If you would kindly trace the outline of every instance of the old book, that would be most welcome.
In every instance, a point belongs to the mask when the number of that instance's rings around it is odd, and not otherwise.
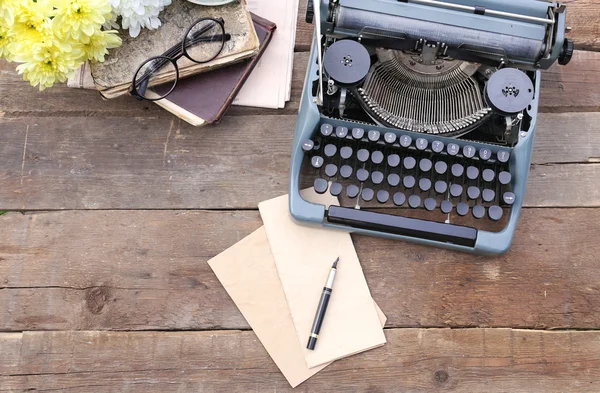
[[[231,34],[231,39],[226,42],[219,56],[210,62],[202,64],[196,64],[183,56],[178,62],[179,74],[181,78],[221,67],[254,56],[258,51],[259,43],[250,14],[246,7],[245,0],[215,7],[204,6],[193,4],[185,0],[174,0],[161,15],[162,26],[156,30],[149,30],[145,29],[135,38],[130,37],[125,31],[122,35],[123,41],[122,46],[111,50],[104,63],[91,63],[91,71],[95,85],[104,98],[113,98],[127,93],[131,85],[134,74],[140,65],[150,57],[160,55],[168,49],[182,40],[187,29],[198,19],[204,17],[223,18],[226,33]],[[155,85],[172,81],[175,77],[175,71],[165,72],[153,81]],[[192,56],[203,49],[200,45],[189,50]]]
[[[238,63],[207,72],[181,79],[174,90],[165,98],[154,102],[183,120],[195,126],[201,126],[219,122],[265,51],[276,27],[273,23],[256,15],[252,14],[255,29],[260,42],[260,48],[258,54],[251,59],[247,59]],[[147,91],[148,96],[157,98],[167,93],[171,87],[171,83],[155,87]]]

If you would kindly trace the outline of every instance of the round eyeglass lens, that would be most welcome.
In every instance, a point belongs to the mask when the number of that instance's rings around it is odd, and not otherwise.
[[[200,63],[205,63],[215,58],[221,51],[224,45],[225,39],[225,34],[223,25],[212,19],[204,19],[195,23],[188,31],[184,40],[184,50],[188,57],[195,62]]]
[[[140,67],[135,76],[134,83],[134,87],[137,94],[142,97],[149,100],[155,100],[160,99],[168,95],[174,88],[178,78],[178,72],[175,63],[170,59],[166,57],[155,57],[149,59]],[[164,82],[173,76],[176,75],[173,80]]]

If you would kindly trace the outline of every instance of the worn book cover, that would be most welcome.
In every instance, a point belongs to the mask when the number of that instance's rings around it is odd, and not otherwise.
[[[216,59],[204,64],[196,64],[183,56],[178,62],[180,78],[210,70],[248,58],[256,54],[259,47],[259,41],[244,0],[221,6],[211,7],[193,4],[185,0],[173,0],[172,4],[166,8],[160,16],[163,25],[156,30],[143,29],[137,38],[130,37],[126,32],[122,33],[123,42],[122,46],[111,50],[104,63],[91,63],[91,71],[96,87],[105,98],[113,98],[127,93],[132,81],[135,72],[144,61],[153,56],[161,55],[168,49],[182,40],[187,29],[198,19],[204,17],[223,18],[224,22],[225,32],[231,34],[231,39],[225,43],[224,48]],[[161,77],[155,80],[155,84],[167,83],[175,78],[175,72],[166,72]],[[200,46],[191,50],[203,50]]]

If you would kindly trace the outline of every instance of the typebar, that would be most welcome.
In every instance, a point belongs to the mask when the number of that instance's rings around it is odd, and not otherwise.
[[[397,234],[399,235],[431,240],[446,243],[451,243],[464,246],[474,247],[477,236],[477,230],[474,228],[398,216],[335,206],[330,206],[327,212],[327,218],[329,222],[347,225],[356,228],[360,228]]]

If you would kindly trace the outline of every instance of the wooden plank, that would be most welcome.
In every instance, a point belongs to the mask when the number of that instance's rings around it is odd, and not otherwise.
[[[600,332],[549,332],[502,329],[394,329],[386,331],[387,344],[377,349],[335,362],[293,390],[289,386],[252,332],[227,331],[178,333],[170,332],[117,333],[111,332],[27,332],[23,334],[21,352],[8,355],[22,366],[16,371],[0,370],[0,386],[7,391],[32,391],[61,390],[83,392],[126,392],[162,393],[188,391],[240,393],[269,391],[278,392],[427,392],[431,391],[464,392],[559,392],[564,391],[597,392],[599,388],[600,362],[597,355],[600,348]],[[0,334],[0,342],[6,339]]]
[[[225,118],[220,126],[200,131],[178,120],[134,118],[102,118],[78,117],[67,120],[59,118],[34,118],[0,119],[0,129],[5,130],[0,145],[0,155],[3,159],[0,171],[0,206],[6,210],[75,209],[180,209],[255,208],[259,202],[287,192],[290,155],[296,116],[240,116]],[[538,165],[572,163],[572,166],[557,165],[549,174],[548,168],[533,168],[526,206],[600,206],[600,197],[593,186],[600,181],[600,167],[588,164],[600,158],[600,133],[596,131],[600,120],[600,113],[541,114],[533,162]],[[581,171],[586,177],[570,175]]]
[[[0,61],[0,92],[7,92],[0,95],[0,117],[21,117],[25,116],[46,117],[91,116],[106,118],[127,116],[172,119],[172,115],[154,104],[136,100],[131,97],[121,97],[116,99],[103,101],[96,92],[70,89],[63,86],[56,86],[42,93],[32,88],[14,72],[14,65]],[[543,73],[540,112],[594,111],[600,111],[600,94],[595,87],[600,79],[600,53],[576,51],[572,62],[566,67],[556,65]],[[291,101],[287,103],[285,109],[277,110],[232,106],[225,116],[296,114],[299,106],[309,53],[296,52],[292,81],[292,92]]]
[[[28,214],[8,213],[0,217],[0,331],[50,330],[150,330],[247,329],[247,324],[205,262],[262,225],[257,211],[207,212],[203,211],[70,211]],[[373,296],[387,316],[389,327],[451,327],[594,328],[600,326],[600,273],[597,262],[600,246],[597,237],[600,209],[526,209],[522,215],[511,251],[503,257],[488,258],[376,238],[354,236],[355,245]]]
[[[575,41],[576,48],[586,50],[596,51],[600,50],[600,5],[597,1],[591,0],[566,0],[561,2],[567,5],[567,25],[573,29],[567,36]],[[306,7],[307,1],[301,0],[300,2],[297,26],[296,45],[296,51],[305,51],[310,50],[312,40],[314,25],[310,25],[305,22]]]

